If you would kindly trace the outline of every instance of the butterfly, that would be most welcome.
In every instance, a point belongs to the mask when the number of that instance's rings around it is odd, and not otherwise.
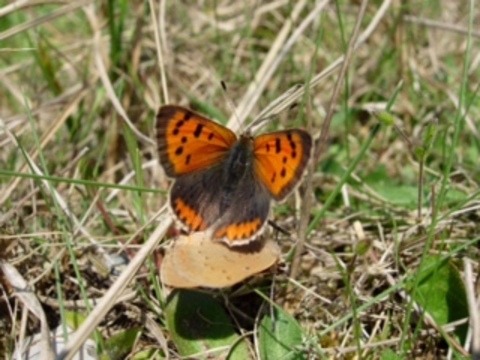
[[[169,193],[169,206],[174,216],[183,227],[190,231],[210,231],[212,240],[220,240],[231,246],[244,245],[256,239],[264,230],[269,214],[272,200],[281,201],[298,185],[304,173],[311,154],[312,138],[306,130],[292,129],[268,133],[254,137],[248,132],[238,136],[228,128],[193,111],[176,105],[165,105],[160,108],[156,120],[158,150],[160,162],[167,176],[175,179]]]

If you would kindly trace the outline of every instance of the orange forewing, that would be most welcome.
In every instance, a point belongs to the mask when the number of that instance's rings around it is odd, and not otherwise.
[[[166,105],[161,108],[157,116],[158,149],[161,162],[168,176],[174,177],[199,170],[205,169],[220,162],[227,154],[227,152],[237,139],[237,137],[231,130],[188,109],[174,105]]]
[[[312,141],[310,136],[305,130],[295,129],[269,133],[262,135],[256,138],[254,142],[255,171],[273,197],[277,201],[284,199],[299,182],[307,164],[310,156]]]

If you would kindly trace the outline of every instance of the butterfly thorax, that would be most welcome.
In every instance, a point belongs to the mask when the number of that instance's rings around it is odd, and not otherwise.
[[[243,134],[229,151],[226,160],[225,158],[223,177],[227,190],[236,188],[237,184],[245,178],[252,175],[253,168],[252,164],[253,160],[253,138],[249,135]]]

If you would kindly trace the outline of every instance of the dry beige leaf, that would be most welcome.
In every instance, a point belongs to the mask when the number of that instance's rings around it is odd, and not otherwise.
[[[166,254],[162,263],[161,272],[162,282],[172,287],[179,288],[206,287],[219,288],[231,286],[251,276],[259,273],[273,266],[280,259],[280,250],[277,244],[272,239],[266,239],[255,241],[244,246],[229,247],[223,243],[212,241],[203,231],[187,236],[183,236],[176,240],[174,245]]]

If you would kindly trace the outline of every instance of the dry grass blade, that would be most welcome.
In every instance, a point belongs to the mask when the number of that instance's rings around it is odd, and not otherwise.
[[[255,120],[271,116],[273,114],[277,114],[285,110],[304,96],[306,89],[304,85],[299,85],[297,84],[278,97],[276,100],[264,108]],[[393,0],[385,0],[379,8],[369,24],[363,32],[358,37],[353,49],[354,51],[363,44],[372,34],[379,23],[386,14]],[[309,89],[313,89],[319,85],[323,81],[338,70],[342,65],[345,59],[342,55],[319,73],[314,76],[308,84]]]
[[[85,7],[84,11],[90,21],[91,26],[94,32],[94,57],[96,62],[99,75],[110,99],[116,110],[137,137],[140,140],[146,144],[155,144],[152,140],[141,133],[134,125],[128,116],[115,93],[113,86],[109,78],[102,56],[102,50],[103,48],[101,40],[101,29],[96,17],[94,6],[90,4],[90,6]]]
[[[330,126],[343,82],[347,70],[356,45],[358,36],[360,32],[360,27],[364,17],[368,2],[368,0],[363,0],[354,27],[340,72],[335,84],[334,90],[330,101],[329,106],[322,128],[320,138],[315,147],[312,160],[313,166],[317,164],[320,156],[325,148]],[[302,214],[303,218],[300,222],[299,232],[299,240],[297,244],[290,274],[291,278],[297,278],[300,268],[301,257],[307,236],[308,216],[311,206],[310,197],[307,197],[302,208]],[[312,182],[307,180],[306,185],[306,193],[310,195]],[[310,177],[314,175],[310,170]]]
[[[468,259],[464,259],[465,271],[465,284],[467,289],[470,318],[470,331],[471,347],[466,348],[471,348],[472,358],[475,359],[480,359],[480,302],[478,296],[475,295],[473,272],[471,261]]]
[[[467,35],[469,31],[468,28],[461,26],[456,26],[442,22],[437,21],[425,18],[420,18],[415,16],[409,15],[405,15],[404,18],[407,21],[416,24],[428,27],[436,28],[450,32],[457,32],[461,34]],[[471,33],[471,37],[480,38],[480,32],[474,31]]]
[[[64,125],[68,118],[73,113],[78,110],[78,106],[79,102],[83,100],[88,90],[84,89],[84,90],[79,92],[66,107],[63,113],[59,117],[59,118],[52,122],[51,126],[47,130],[43,136],[40,142],[40,149],[44,149],[45,146],[52,140],[59,129]],[[20,178],[16,178],[12,183],[8,189],[1,194],[0,199],[0,206],[6,201],[10,198],[11,193],[17,188],[18,184],[21,180]],[[35,161],[39,154],[38,149],[35,149],[30,156],[31,161]],[[22,172],[27,168],[28,164],[25,163],[22,167],[18,170]],[[6,125],[0,118],[0,128],[4,126],[6,130]],[[16,143],[15,139],[13,142]]]
[[[282,58],[280,54],[284,48],[288,33],[291,31],[294,22],[297,20],[300,13],[305,6],[306,2],[302,0],[296,4],[289,19],[287,20],[278,34],[262,64],[258,70],[253,81],[250,84],[242,99],[239,103],[235,112],[228,121],[228,125],[232,128],[239,123],[243,123],[250,113],[252,109],[265,87],[275,68],[274,64],[278,65]],[[238,119],[236,118],[236,114],[238,114]]]
[[[81,326],[74,334],[66,345],[64,350],[58,355],[57,359],[71,359],[100,322],[111,308],[117,299],[129,284],[147,258],[162,239],[171,224],[171,221],[164,219],[152,233],[147,241],[118,278],[105,294],[102,299],[89,315],[85,322]]]
[[[83,235],[95,246],[97,250],[104,258],[105,264],[111,264],[112,262],[109,255],[104,248],[100,246],[97,240],[92,236],[90,234],[81,221],[79,221],[60,193],[54,189],[50,182],[42,179],[43,189],[60,208],[67,217],[71,220],[75,227],[74,233],[79,232]],[[40,168],[27,153],[25,154],[27,163],[34,174],[38,176],[42,176],[45,175]],[[11,139],[9,140],[18,147],[21,147],[14,135],[5,127],[7,136]],[[0,125],[3,125],[1,119],[0,120]]]
[[[21,33],[29,29],[34,28],[41,25],[41,24],[49,22],[55,19],[71,12],[79,8],[89,4],[93,1],[91,0],[82,1],[84,0],[68,4],[53,12],[49,14],[44,16],[25,23],[0,33],[0,41],[2,41]],[[4,16],[10,12],[15,10],[15,7],[8,6],[0,9],[0,16]]]
[[[40,320],[41,328],[41,344],[40,348],[42,352],[41,357],[45,359],[50,359],[54,357],[54,353],[50,339],[50,332],[46,315],[38,299],[34,293],[30,288],[27,282],[14,266],[0,260],[0,269],[2,274],[9,283],[13,290],[15,295],[21,300],[22,304]],[[19,355],[24,352],[21,345],[17,350]]]
[[[155,8],[153,0],[149,0],[150,10],[151,17],[154,30],[155,44],[157,55],[158,60],[158,64],[161,76],[161,84],[163,96],[164,103],[167,104],[169,103],[169,99],[167,85],[167,79],[165,69],[164,59],[164,55],[167,50],[167,40],[165,32],[165,11],[166,1],[161,1],[159,8],[159,22],[157,22],[157,18],[155,15],[154,10]]]

